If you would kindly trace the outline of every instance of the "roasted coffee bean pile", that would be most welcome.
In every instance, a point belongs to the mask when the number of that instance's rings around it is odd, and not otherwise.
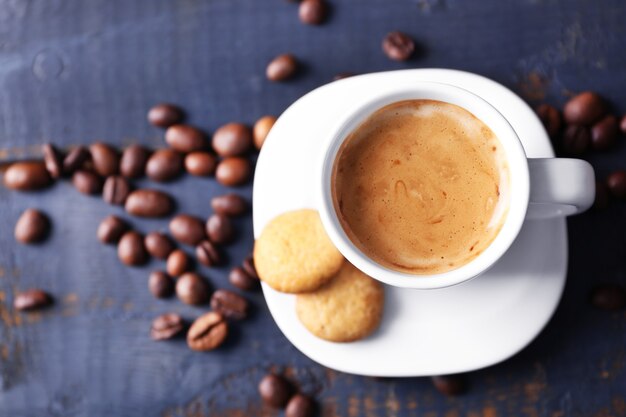
[[[77,146],[64,152],[50,143],[43,146],[43,161],[18,162],[11,165],[3,176],[6,188],[21,191],[32,191],[47,187],[57,180],[68,178],[79,192],[89,195],[100,195],[107,204],[122,206],[130,216],[162,218],[171,216],[176,206],[174,199],[165,192],[153,189],[136,189],[132,181],[145,176],[156,182],[166,182],[177,178],[185,172],[195,176],[212,177],[225,186],[235,187],[249,182],[253,170],[249,155],[252,150],[261,148],[269,131],[276,120],[274,116],[262,116],[252,129],[241,123],[229,123],[217,129],[210,140],[202,130],[183,123],[184,111],[171,104],[159,104],[150,109],[147,118],[151,124],[165,129],[165,148],[150,150],[140,145],[132,145],[120,152],[108,144],[97,142],[89,146]],[[152,257],[164,260],[164,270],[153,271],[148,278],[148,289],[155,298],[176,296],[184,303],[192,305],[209,304],[213,311],[198,317],[189,329],[186,341],[192,350],[204,351],[217,348],[228,335],[228,321],[246,319],[249,309],[247,299],[236,292],[225,289],[213,290],[207,279],[193,270],[196,262],[210,268],[224,263],[221,247],[234,241],[238,235],[230,219],[250,213],[248,202],[235,192],[211,197],[213,213],[205,220],[182,212],[169,218],[169,235],[158,231],[150,231],[145,236],[124,219],[111,215],[103,219],[97,229],[97,238],[104,244],[116,245],[119,262],[129,266],[145,265]],[[42,243],[49,234],[51,222],[45,214],[35,209],[28,209],[18,218],[14,233],[16,241],[26,244]],[[158,316],[152,324],[151,335],[154,340],[166,340],[181,334],[187,327],[184,319],[173,313]],[[252,258],[248,256],[241,265],[233,268],[229,276],[231,284],[240,291],[252,291],[260,286]],[[17,310],[33,310],[51,305],[52,297],[41,289],[31,289],[15,295],[14,306]],[[177,245],[193,248],[193,255]]]
[[[574,96],[567,101],[561,111],[555,107],[548,104],[542,104],[536,107],[536,112],[554,143],[557,152],[564,156],[583,157],[590,152],[607,152],[616,148],[619,140],[626,136],[626,115],[619,118],[611,112],[610,104],[596,92],[585,91]],[[612,201],[621,201],[626,200],[626,170],[622,169],[613,172],[604,179],[596,182],[596,194],[594,204],[594,210],[606,209]],[[592,305],[599,309],[611,311],[626,308],[626,290],[623,286],[616,284],[601,284],[591,290],[589,298]]]
[[[316,404],[312,398],[302,393],[298,393],[293,385],[286,379],[276,374],[270,373],[264,377],[259,383],[258,388],[259,393],[263,401],[271,407],[281,409],[285,408],[285,417],[310,417],[316,414]]]

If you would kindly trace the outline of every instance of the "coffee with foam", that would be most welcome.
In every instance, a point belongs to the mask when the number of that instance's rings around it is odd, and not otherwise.
[[[333,203],[342,227],[352,242],[369,258],[390,269],[411,274],[432,274],[450,271],[466,264],[482,253],[495,239],[506,217],[509,200],[509,176],[504,149],[491,129],[467,110],[453,104],[430,100],[409,100],[390,104],[373,113],[346,138],[339,151],[333,168],[332,185]]]

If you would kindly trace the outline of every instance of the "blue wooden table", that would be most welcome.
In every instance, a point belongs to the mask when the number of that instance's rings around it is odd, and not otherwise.
[[[330,20],[321,27],[302,26],[297,17],[297,5],[281,0],[0,0],[0,158],[17,158],[48,139],[65,146],[100,139],[120,146],[138,142],[154,147],[163,145],[162,132],[146,124],[145,113],[152,104],[163,101],[178,103],[188,111],[188,121],[210,131],[231,120],[252,123],[263,114],[279,114],[294,100],[343,71],[363,72],[420,67],[448,67],[478,72],[507,85],[533,104],[543,101],[561,105],[572,92],[593,88],[609,99],[619,114],[626,112],[626,4],[621,0],[480,0],[333,0]],[[626,313],[595,311],[587,301],[589,288],[600,282],[626,282],[626,206],[616,202],[605,212],[592,212],[571,219],[569,276],[563,299],[552,321],[531,346],[504,363],[467,375],[471,385],[468,394],[448,399],[435,391],[428,379],[375,379],[342,374],[316,365],[293,348],[273,323],[260,292],[249,296],[255,307],[252,318],[235,326],[225,347],[206,354],[191,352],[183,341],[153,342],[148,337],[152,317],[172,310],[192,319],[206,309],[188,307],[175,300],[157,301],[147,291],[147,273],[164,265],[154,260],[146,267],[129,269],[120,265],[113,248],[100,245],[94,234],[99,221],[109,213],[128,216],[98,199],[80,195],[65,181],[40,194],[19,194],[0,189],[0,416],[25,417],[60,416],[272,416],[280,414],[262,405],[255,390],[258,380],[269,370],[283,371],[320,400],[322,416],[441,416],[496,417],[626,416]],[[209,197],[225,190],[213,181],[186,177],[163,187],[177,198],[180,211],[206,217],[210,212]],[[17,216],[27,207],[41,207],[55,223],[52,236],[43,246],[27,247],[15,244],[12,233]],[[406,64],[389,61],[380,51],[381,38],[391,30],[405,31],[419,41],[421,53]],[[15,290],[41,286],[56,296],[56,306],[42,313],[18,314],[11,307]],[[295,53],[306,66],[293,82],[272,84],[263,77],[268,60],[283,52]],[[588,155],[600,178],[616,168],[626,168],[626,149],[621,143],[613,153]],[[227,250],[232,264],[238,264],[252,248],[252,226],[249,218],[237,222],[242,238]],[[227,287],[227,267],[202,271],[216,287]],[[165,221],[130,219],[136,228],[144,232],[168,227]],[[240,190],[249,197],[251,185]]]

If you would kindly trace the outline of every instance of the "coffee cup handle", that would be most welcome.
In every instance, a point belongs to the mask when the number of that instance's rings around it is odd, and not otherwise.
[[[593,167],[587,162],[579,159],[557,158],[538,158],[528,160],[530,179],[530,201],[526,217],[530,219],[541,219],[567,216],[584,212],[593,204],[595,197],[595,177]]]

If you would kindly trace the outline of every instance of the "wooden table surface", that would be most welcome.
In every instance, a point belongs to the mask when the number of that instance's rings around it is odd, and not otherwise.
[[[441,67],[470,70],[502,82],[533,104],[543,101],[561,105],[570,93],[591,88],[606,96],[619,114],[626,112],[626,3],[621,0],[350,0],[332,0],[332,15],[327,24],[316,28],[299,24],[296,5],[283,0],[0,0],[0,158],[17,157],[48,139],[64,146],[101,139],[119,146],[137,142],[155,147],[163,145],[162,132],[146,124],[145,113],[152,104],[168,100],[187,109],[190,122],[210,131],[229,121],[254,122],[261,114],[279,114],[294,100],[343,71],[366,72],[404,68]],[[595,311],[587,302],[589,288],[600,282],[626,282],[626,206],[616,202],[605,212],[592,212],[570,219],[570,258],[568,280],[562,302],[548,326],[528,348],[506,362],[468,375],[471,386],[468,394],[450,399],[436,392],[427,378],[377,379],[342,374],[317,365],[292,347],[275,325],[259,292],[250,296],[255,308],[252,318],[233,327],[232,336],[223,348],[206,354],[191,352],[182,341],[152,343],[148,330],[154,315],[173,310],[193,319],[207,308],[190,308],[175,300],[158,301],[147,292],[147,274],[163,265],[155,260],[142,269],[121,267],[113,248],[100,245],[94,234],[100,220],[109,213],[125,214],[95,197],[84,197],[65,181],[42,193],[20,194],[0,189],[0,416],[25,417],[58,416],[274,416],[280,414],[263,406],[256,392],[257,381],[270,369],[282,370],[320,400],[322,416],[562,417],[567,416],[626,417],[626,314]],[[177,197],[180,211],[207,217],[210,196],[225,190],[214,181],[187,177],[162,187]],[[28,206],[43,209],[54,221],[53,235],[44,245],[27,247],[16,244],[11,233],[19,213]],[[418,58],[402,64],[388,60],[380,51],[381,38],[391,30],[404,30],[420,42]],[[292,51],[306,64],[303,73],[293,82],[273,85],[264,78],[265,65],[273,56]],[[11,308],[15,290],[37,286],[47,289],[56,297],[56,306],[42,313],[22,315]],[[601,178],[614,169],[626,167],[626,150],[621,143],[613,153],[588,155]],[[237,222],[241,239],[227,250],[232,263],[239,263],[252,247],[252,226],[249,218]],[[203,270],[215,287],[227,287],[227,268]],[[143,232],[166,228],[168,222],[131,219],[134,226]],[[251,185],[238,191],[250,197]]]

